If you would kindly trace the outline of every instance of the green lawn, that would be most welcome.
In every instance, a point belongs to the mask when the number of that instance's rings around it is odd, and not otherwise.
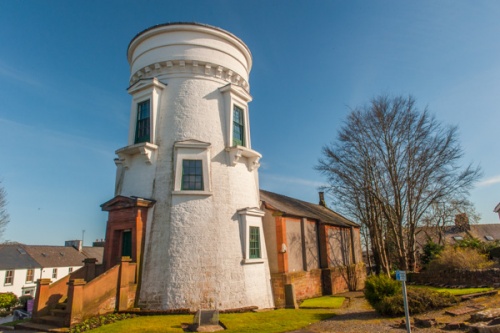
[[[323,297],[319,297],[305,300],[300,304],[300,308],[326,308],[337,309],[341,307],[345,299],[345,297],[332,296],[321,296]]]
[[[466,295],[471,294],[489,291],[493,290],[493,288],[485,287],[487,288],[442,288],[427,286],[410,286],[413,288],[426,288],[430,290],[441,292],[448,292],[453,295],[458,296]]]
[[[250,332],[276,333],[300,329],[312,323],[332,317],[334,314],[332,310],[328,309],[301,309],[297,310],[289,309],[281,309],[262,312],[253,312],[233,314],[220,314],[220,321],[228,328],[225,332],[239,332],[243,333]],[[193,320],[193,315],[166,315],[164,316],[146,316],[123,320],[112,324],[106,325],[91,331],[94,333],[112,333],[125,332],[129,333],[150,332],[160,332],[164,333],[175,332],[183,332],[181,323],[191,323]]]

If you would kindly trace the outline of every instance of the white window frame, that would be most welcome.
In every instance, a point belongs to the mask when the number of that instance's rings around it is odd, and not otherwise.
[[[35,270],[33,269],[27,269],[26,274],[26,278],[25,283],[34,283],[35,277]],[[31,271],[32,271],[31,280],[28,280],[28,278],[29,274],[27,274]]]
[[[201,195],[203,196],[212,195],[210,176],[210,150],[211,144],[195,140],[187,140],[174,143],[174,173],[175,177],[173,195]],[[182,173],[183,175],[182,164],[183,160],[202,160],[203,182],[203,190],[182,190]]]
[[[266,213],[258,208],[246,208],[238,211],[238,215],[240,216],[240,231],[242,243],[243,257],[242,264],[251,264],[264,263],[267,258],[267,255],[265,245],[265,241],[263,231],[262,219],[265,214]],[[259,227],[260,249],[260,258],[250,258],[250,227]]]
[[[58,270],[57,268],[53,268],[52,271],[52,279],[57,279],[58,274]]]
[[[156,122],[162,95],[162,91],[167,87],[156,78],[140,80],[128,89],[128,93],[132,96],[132,102],[130,115],[129,138],[129,146],[135,145],[135,140],[137,120],[138,105],[146,100],[150,100],[150,139],[149,143],[155,144],[156,140]],[[137,144],[143,144],[142,142]]]
[[[15,272],[15,270],[6,270],[5,272],[4,281],[4,285],[6,286],[10,286],[14,284]],[[9,271],[11,274],[10,278],[11,282],[8,283],[7,280]]]
[[[262,155],[251,149],[250,126],[248,104],[253,99],[245,90],[238,86],[231,84],[226,85],[226,86],[219,88],[224,100],[224,111],[226,118],[225,149],[229,154],[231,166],[235,166],[240,162],[246,163],[249,170],[252,171],[258,168],[260,165],[259,161]],[[234,146],[233,143],[233,110],[235,105],[243,110],[244,140],[245,145],[243,146],[238,145]]]
[[[252,101],[252,97],[242,88],[231,84],[229,84],[219,89],[224,98],[224,105],[227,122],[226,125],[226,137],[225,144],[226,148],[237,147],[243,147],[241,146],[233,146],[233,114],[234,106],[239,107],[243,112],[244,138],[244,147],[250,149],[251,149],[249,114],[248,109],[248,103]]]

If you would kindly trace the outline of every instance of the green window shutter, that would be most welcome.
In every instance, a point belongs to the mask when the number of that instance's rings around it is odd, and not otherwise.
[[[233,108],[233,146],[239,145],[241,146],[245,146],[245,135],[244,118],[244,114],[243,109],[235,105]]]
[[[137,116],[136,131],[134,143],[149,142],[150,140],[150,100],[147,100],[137,104]]]
[[[249,232],[250,232],[249,243],[249,257],[250,259],[261,258],[260,236],[260,232],[259,227],[257,227],[251,226]]]

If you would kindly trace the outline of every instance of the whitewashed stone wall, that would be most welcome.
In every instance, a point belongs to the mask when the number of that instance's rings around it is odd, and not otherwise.
[[[150,212],[147,223],[139,301],[140,306],[147,309],[208,308],[228,309],[255,306],[265,308],[274,307],[271,289],[269,269],[261,218],[251,220],[260,226],[262,259],[257,262],[245,263],[245,225],[237,211],[247,208],[259,207],[258,162],[259,154],[250,148],[250,136],[242,157],[236,159],[231,155],[230,132],[232,108],[220,89],[230,83],[239,95],[238,99],[250,100],[248,78],[252,63],[250,52],[243,42],[229,33],[217,28],[194,24],[172,24],[149,29],[135,37],[129,47],[128,57],[131,69],[132,112],[128,146],[118,151],[116,195],[140,196],[156,200],[154,210]],[[176,142],[200,142],[207,145],[210,167],[208,193],[194,195],[177,191],[174,187],[176,172]],[[157,79],[160,92],[152,106],[152,139],[151,146],[138,148],[133,143],[135,124],[136,96],[153,78]],[[248,120],[244,127],[249,128]]]

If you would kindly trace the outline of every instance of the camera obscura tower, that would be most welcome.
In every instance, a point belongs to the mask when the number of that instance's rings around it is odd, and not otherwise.
[[[152,27],[140,33],[130,41],[127,54],[130,67],[130,79],[128,91],[132,98],[127,146],[117,150],[116,196],[101,207],[109,213],[107,228],[104,263],[108,267],[115,265],[121,256],[128,256],[138,264],[137,277],[139,284],[136,304],[143,309],[188,309],[208,308],[227,309],[253,306],[269,308],[274,306],[262,222],[263,211],[259,210],[259,194],[258,173],[260,154],[251,148],[249,107],[250,97],[249,75],[252,65],[251,51],[239,38],[222,29],[195,23],[171,23]]]

